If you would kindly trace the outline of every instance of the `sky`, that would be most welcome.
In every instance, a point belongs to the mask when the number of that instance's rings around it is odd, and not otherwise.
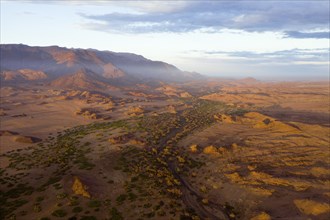
[[[90,48],[120,52],[129,52],[139,54],[151,60],[160,60],[172,64],[185,71],[194,71],[205,75],[236,78],[253,77],[264,80],[310,80],[329,79],[330,15],[330,4],[328,0],[310,0],[306,1],[292,0],[288,1],[282,0],[273,1],[263,0],[248,1],[244,0],[217,1],[127,1],[83,0],[79,1],[69,0],[54,1],[50,0],[1,0],[1,32],[0,38],[1,44],[21,43],[33,46],[45,46],[56,45],[71,48]]]

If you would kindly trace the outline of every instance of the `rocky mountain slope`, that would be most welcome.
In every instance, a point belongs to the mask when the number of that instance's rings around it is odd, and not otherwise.
[[[32,80],[42,80],[47,78],[47,75],[42,71],[36,71],[29,69],[18,69],[20,70],[15,70],[5,71],[7,70],[1,71],[1,72],[0,76],[1,80],[9,81],[13,80],[17,81]]]
[[[89,70],[83,69],[81,69],[76,72],[72,74],[65,75],[54,80],[49,84],[54,87],[71,88],[69,89],[76,88],[82,88],[89,89],[93,90],[94,88],[105,89],[110,88],[110,86],[108,83],[104,82],[104,78],[102,76],[98,75],[93,72]]]
[[[174,66],[160,61],[153,61],[145,58],[139,55],[128,53],[118,53],[107,51],[100,51],[92,49],[69,49],[56,46],[42,47],[35,47],[19,44],[9,44],[5,45],[0,45],[1,55],[1,77],[2,81],[12,81],[22,77],[26,80],[37,79],[26,75],[35,75],[42,72],[46,75],[38,78],[42,79],[55,80],[51,85],[62,86],[67,86],[71,81],[73,86],[88,84],[88,82],[81,83],[87,78],[94,78],[89,80],[99,81],[93,85],[105,84],[105,83],[118,85],[128,83],[139,83],[147,80],[157,80],[174,82],[198,79],[202,77],[200,74],[181,71]],[[29,69],[30,73],[20,77],[12,76],[14,73],[9,74],[8,71],[16,71],[21,75],[22,69]],[[89,77],[85,77],[86,74],[74,74],[82,70],[86,73],[88,72]],[[80,83],[78,83],[72,78],[79,79]],[[63,77],[61,81],[57,79]],[[65,80],[69,77],[71,80]]]

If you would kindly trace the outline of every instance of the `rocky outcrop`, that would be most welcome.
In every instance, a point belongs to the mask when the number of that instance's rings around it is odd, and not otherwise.
[[[132,106],[134,107],[130,107],[126,113],[127,115],[131,116],[135,116],[142,115],[144,112],[143,108],[139,106]]]
[[[79,115],[83,116],[88,119],[98,119],[100,118],[95,111],[88,109],[80,109],[76,111],[75,114],[75,115]]]
[[[30,144],[39,142],[42,140],[36,137],[27,136],[23,136],[19,135],[15,137],[14,140],[15,142],[26,143],[30,143]]]
[[[83,183],[79,178],[80,177],[75,176],[74,179],[74,181],[72,187],[73,192],[78,195],[82,195],[84,197],[91,198],[91,196],[89,192],[87,191],[88,189],[89,188],[85,185]]]
[[[325,213],[330,212],[330,205],[326,203],[320,203],[312,200],[304,199],[296,199],[298,200],[294,200],[294,203],[301,212],[306,214],[308,215],[312,215],[316,216]]]
[[[1,130],[0,132],[0,136],[11,136],[18,135],[18,133],[16,132],[11,131],[7,130]]]
[[[203,153],[206,154],[213,155],[217,155],[219,154],[218,150],[215,146],[211,145],[209,146],[208,146],[203,149]]]

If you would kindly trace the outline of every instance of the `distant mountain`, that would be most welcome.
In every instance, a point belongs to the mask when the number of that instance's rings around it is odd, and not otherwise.
[[[28,69],[37,73],[43,72],[46,75],[40,78],[41,80],[46,78],[50,81],[55,80],[49,84],[59,86],[69,86],[70,82],[74,86],[80,87],[84,85],[89,87],[109,84],[116,85],[135,83],[140,83],[146,80],[177,81],[184,81],[198,79],[202,77],[200,74],[196,73],[185,72],[180,70],[174,66],[160,61],[153,61],[145,58],[139,55],[128,53],[118,53],[107,51],[100,51],[92,49],[69,49],[56,46],[42,47],[35,47],[19,44],[8,44],[4,45],[0,45],[1,59],[1,76],[4,80],[9,79],[13,80],[24,77],[29,81],[31,77],[25,75],[19,78],[21,69]],[[13,71],[19,74],[11,73],[10,78],[7,71]]]
[[[182,71],[173,65],[164,62],[158,61],[154,61],[147,59],[142,56],[134,54],[128,53],[117,53],[105,51],[94,51],[98,56],[111,63],[122,70],[126,73],[140,79],[153,79],[169,81],[181,81],[197,79],[202,78],[201,74]]]
[[[250,84],[252,83],[256,83],[260,82],[256,79],[252,77],[248,77],[241,79],[237,80],[237,82]]]

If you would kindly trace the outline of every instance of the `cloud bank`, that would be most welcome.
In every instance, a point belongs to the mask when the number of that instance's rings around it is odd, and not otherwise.
[[[259,53],[248,51],[238,51],[234,52],[222,51],[195,51],[197,50],[190,51],[187,53],[196,53],[200,56],[204,56],[210,55],[220,60],[227,60],[248,61],[248,62],[260,65],[274,64],[283,65],[296,64],[303,65],[301,64],[316,65],[330,65],[329,56],[329,48],[320,48],[318,49],[297,49],[277,51],[264,53]]]
[[[207,64],[206,67],[211,75],[219,75],[229,77],[238,77],[251,76],[260,79],[270,80],[274,79],[307,80],[330,79],[328,73],[330,64],[329,59],[329,48],[321,48],[317,49],[297,49],[260,53],[248,51],[211,51],[204,51],[198,50],[186,51],[186,54],[181,55],[187,60],[193,60],[196,62],[202,62]],[[200,69],[196,69],[196,71],[200,71]]]
[[[324,39],[329,39],[330,37],[330,33],[329,31],[317,32],[308,32],[290,31],[286,31],[285,33],[284,31],[285,37],[292,38],[307,39],[307,38]]]
[[[119,2],[119,5],[136,9],[136,13],[83,14],[78,14],[89,21],[85,27],[96,30],[108,32],[139,33],[158,33],[169,32],[178,33],[198,31],[215,32],[220,32],[224,29],[230,29],[241,30],[249,32],[263,32],[267,31],[282,32],[285,37],[296,38],[329,38],[329,1],[188,1],[170,2],[166,4],[163,2],[152,1],[143,3],[133,2],[129,3]],[[327,30],[323,32],[315,32],[315,30]]]

